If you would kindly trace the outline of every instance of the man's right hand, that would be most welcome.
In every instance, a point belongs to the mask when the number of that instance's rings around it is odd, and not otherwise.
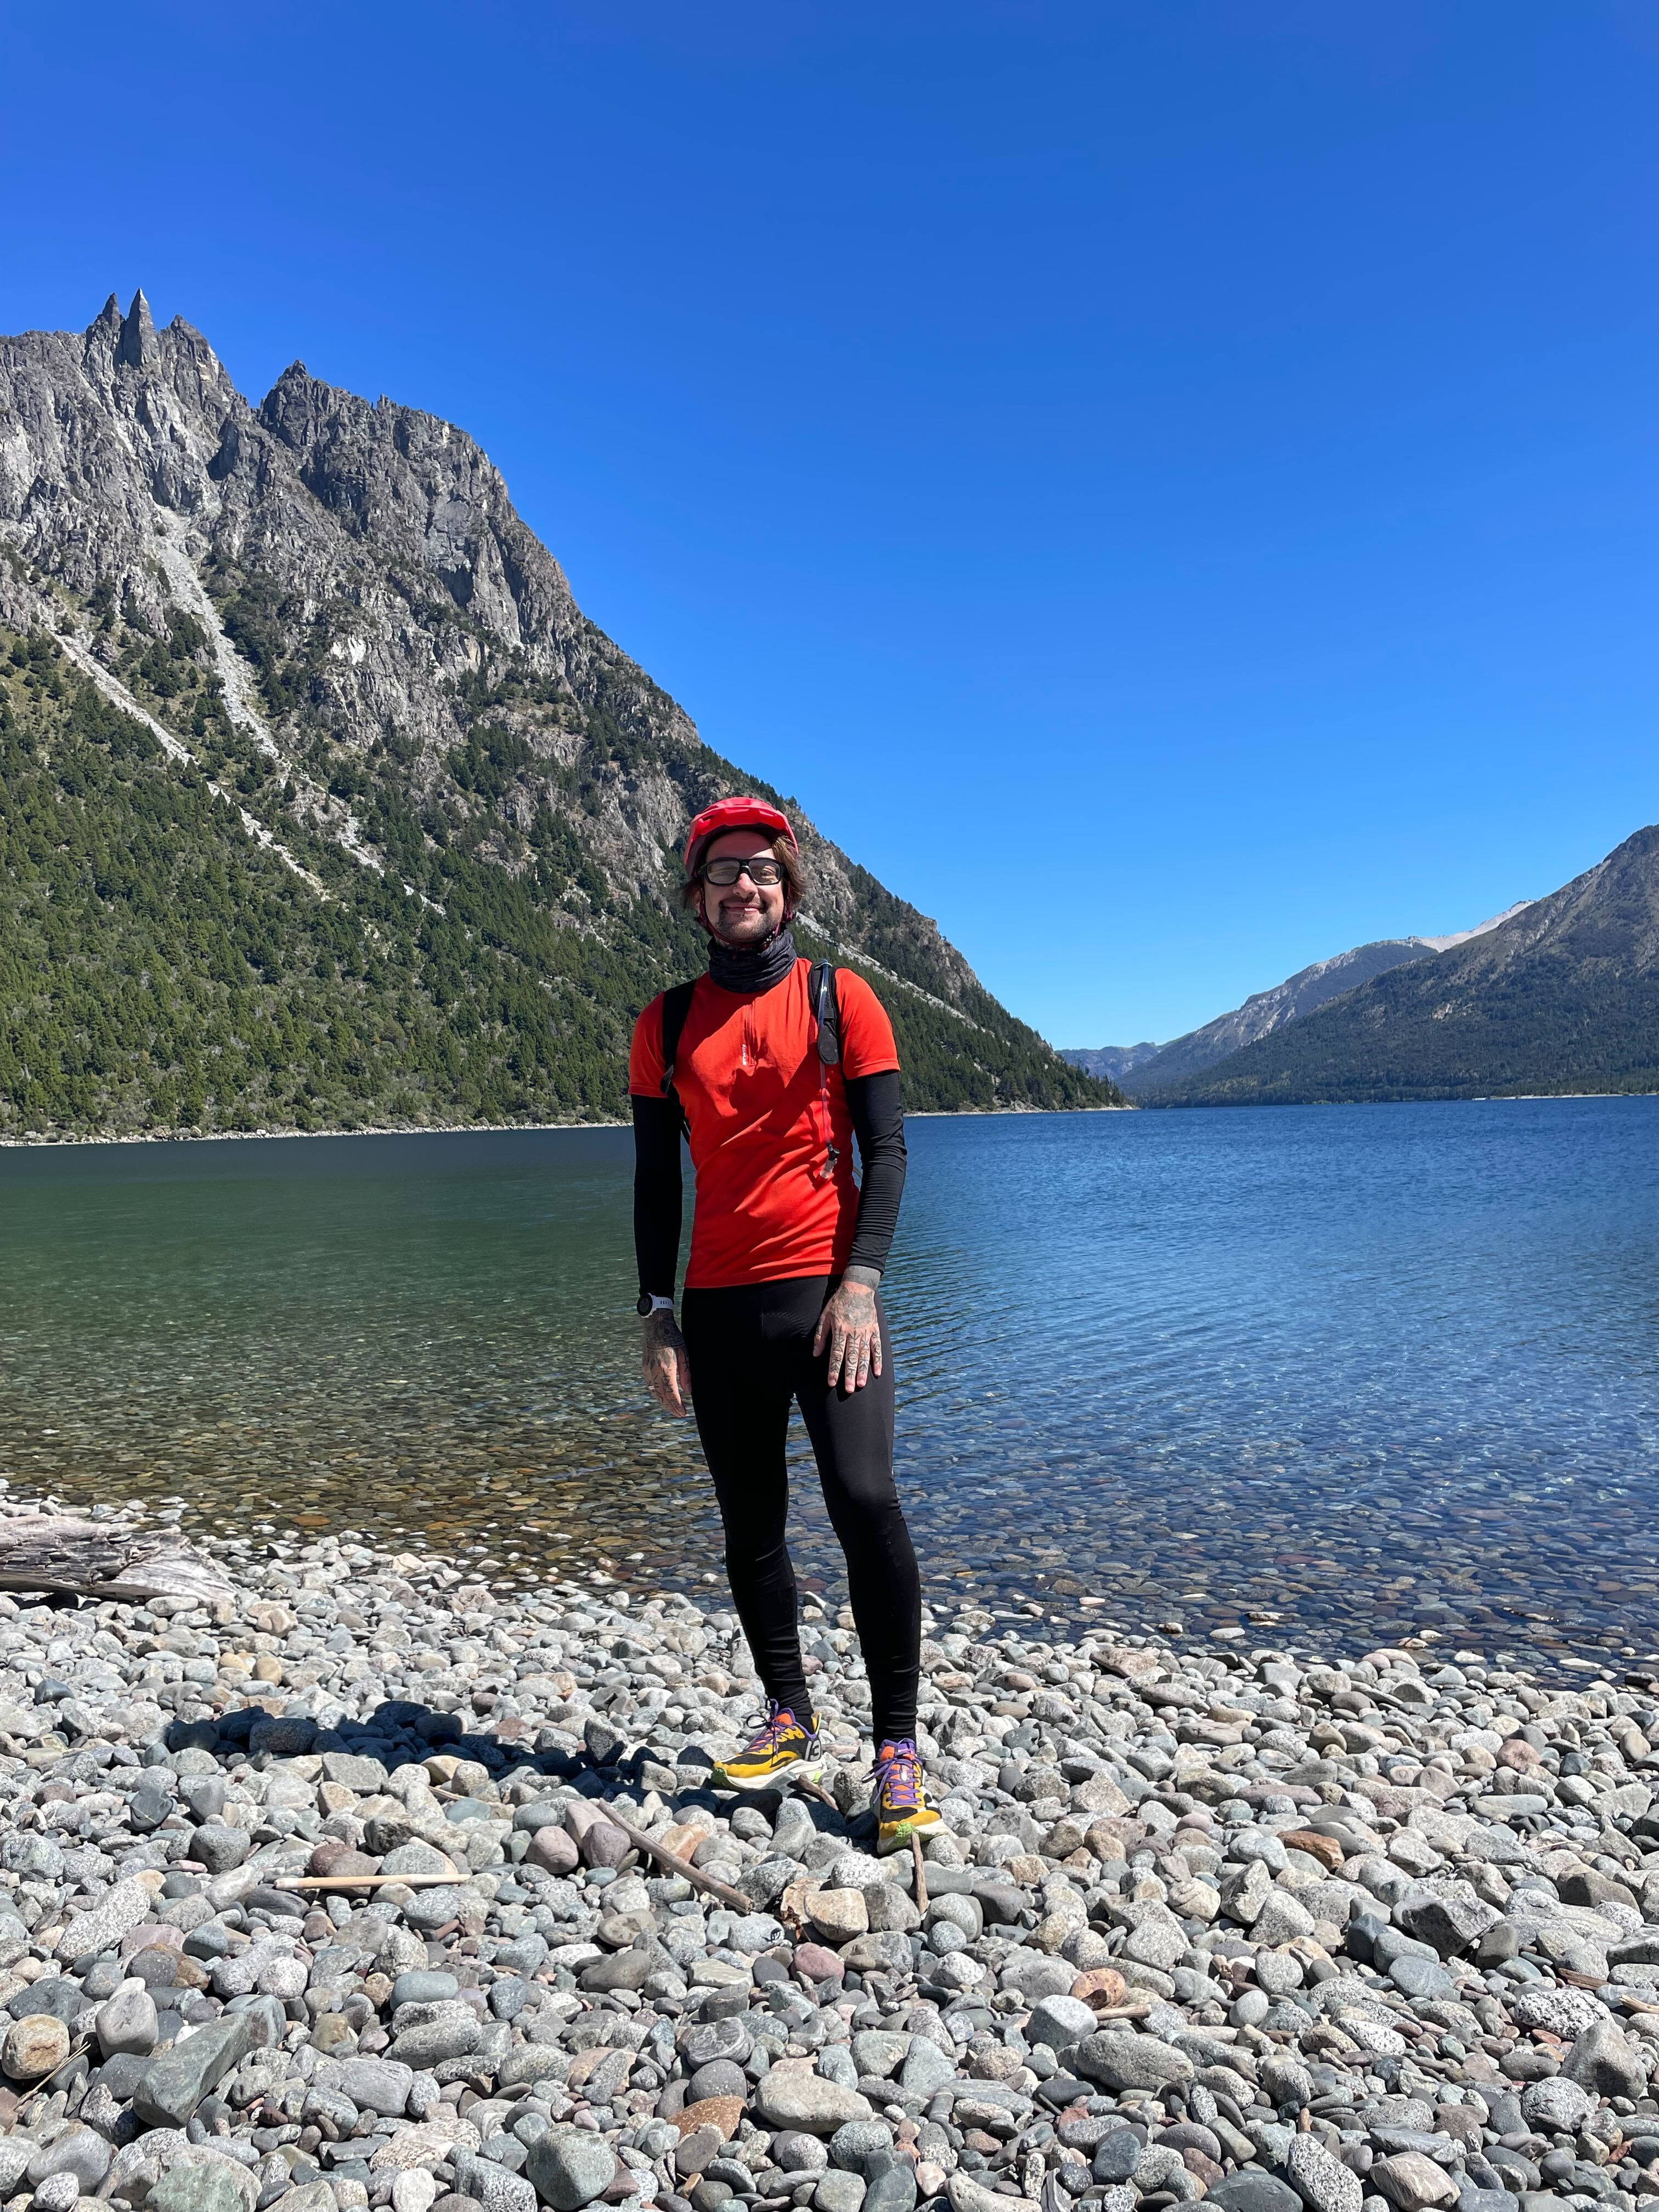
[[[641,1370],[644,1380],[655,1400],[664,1409],[684,1419],[691,1388],[688,1348],[672,1311],[665,1308],[653,1312],[643,1323]]]

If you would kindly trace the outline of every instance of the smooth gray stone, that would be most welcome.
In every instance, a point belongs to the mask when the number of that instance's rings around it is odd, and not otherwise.
[[[437,2002],[457,1998],[459,1993],[459,1981],[453,1973],[439,1970],[413,1969],[398,1975],[393,1984],[391,2002],[393,2014],[404,2004],[417,2002]]]
[[[129,1802],[128,1814],[131,1826],[137,1832],[147,1833],[160,1826],[175,1810],[175,1802],[171,1794],[159,1786],[145,1784],[134,1792]]]
[[[866,2167],[863,2212],[913,2212],[918,2196],[915,2161],[885,2154],[872,2159]]]
[[[822,2076],[781,2073],[776,2069],[763,2076],[755,2091],[754,2104],[763,2124],[769,2128],[793,2130],[828,2136],[849,2119],[867,2119],[872,2116],[869,2101],[855,2090]]]
[[[1437,1961],[1414,1952],[1406,1952],[1396,1957],[1388,1969],[1388,1978],[1404,1996],[1417,1999],[1455,1997],[1456,1986],[1446,1968]]]
[[[416,1890],[403,1911],[410,1927],[422,1933],[429,1933],[474,1910],[477,1901],[476,1893],[460,1884],[444,1884]]]
[[[239,1866],[248,1857],[252,1848],[252,1838],[246,1831],[211,1823],[198,1826],[191,1840],[191,1855],[200,1861],[211,1876],[224,1874]]]
[[[1091,2174],[1093,2180],[1111,2185],[1129,2181],[1139,2171],[1144,2154],[1144,2147],[1133,2130],[1126,2125],[1111,2130],[1102,2140],[1095,2151],[1091,2165]]]
[[[546,1936],[531,1932],[497,1947],[493,1963],[499,1972],[508,1972],[526,1978],[532,1977],[545,1961],[550,1948]]]
[[[604,2192],[617,2175],[617,2160],[605,2144],[591,2131],[571,2129],[550,2132],[530,2148],[526,2171],[538,2196],[557,2212],[577,2212]]]
[[[617,1990],[638,1990],[647,1978],[666,1962],[666,1954],[656,1942],[647,1941],[593,1963],[582,1970],[578,1979],[582,1991],[601,1993]]]
[[[218,1820],[228,1801],[228,1784],[222,1778],[216,1775],[194,1778],[185,1781],[179,1794],[198,1825]]]
[[[1466,2182],[1460,2190],[1457,2203],[1457,2212],[1519,2212],[1520,2199],[1508,2191],[1478,2188]]]
[[[362,2109],[388,2118],[398,2118],[405,2112],[416,2071],[405,2063],[382,2057],[353,2057],[341,2062],[336,2088]]]
[[[118,2104],[131,2103],[149,2063],[148,2057],[134,2054],[118,2054],[97,2069],[91,2078],[93,2083],[102,2084]]]
[[[1501,1917],[1498,1911],[1472,1893],[1422,1892],[1414,1888],[1399,1900],[1395,1909],[1397,1920],[1413,1935],[1432,1946],[1442,1957],[1450,1957],[1471,1947]]]
[[[534,2187],[526,2178],[494,2160],[459,2148],[453,2155],[457,2191],[482,2204],[487,2212],[537,2212],[537,2196]]]
[[[836,2130],[830,2139],[829,2147],[831,2165],[867,2179],[871,2161],[877,2157],[890,2157],[893,2143],[893,2130],[884,2121],[872,2119],[847,2122]]]
[[[1000,1989],[1018,1990],[1030,2005],[1046,1996],[1068,1994],[1078,1972],[1068,1962],[1031,1949],[1019,1948],[1010,1956],[1003,1966],[998,1980]]]
[[[687,2065],[694,2069],[720,2059],[728,2059],[741,2066],[750,2056],[753,2047],[751,2037],[741,2017],[732,2016],[690,2023],[681,2028],[675,2042]]]
[[[818,2074],[825,2080],[848,2089],[856,2089],[860,2080],[859,2070],[849,2050],[845,2045],[830,2045],[819,2052],[817,2064]]]
[[[860,2075],[890,2076],[902,2062],[913,2039],[908,2033],[878,2030],[862,2030],[852,2036],[851,2052]]]
[[[1647,2095],[1647,2070],[1644,2057],[1616,2023],[1611,2019],[1594,2023],[1578,2037],[1561,2069],[1565,2077],[1605,2097],[1619,2096],[1634,2100]]]
[[[70,2024],[88,2008],[88,1997],[82,1984],[64,1977],[49,1976],[19,1991],[6,2008],[14,2018],[46,2014]]]
[[[1301,2199],[1285,2183],[1264,2171],[1243,2170],[1230,2174],[1206,2191],[1205,2204],[1218,2208],[1218,2212],[1301,2212]]]
[[[696,2069],[691,2075],[687,2087],[687,2103],[694,2103],[720,2096],[735,2096],[746,2098],[750,2085],[742,2066],[730,2058],[716,2058]]]
[[[108,2171],[113,2153],[110,2142],[88,2125],[75,2125],[46,2146],[34,2151],[27,2170],[31,2185],[36,2188],[51,2175],[62,2174],[75,2179],[80,2196],[92,2196]]]
[[[184,2043],[164,2051],[149,2062],[133,2099],[135,2111],[149,2125],[182,2128],[199,2101],[255,2046],[253,2021],[246,2014],[236,2014],[201,2027]]]
[[[560,1827],[564,1819],[565,1808],[563,1801],[544,1797],[518,1807],[514,1810],[513,1823],[515,1829],[533,1834],[548,1826]]]
[[[830,2154],[825,2145],[818,2137],[797,2130],[784,2130],[773,2136],[771,2155],[778,2167],[787,2172],[811,2174],[824,2172]]]
[[[1152,2036],[1133,2033],[1127,2035],[1098,2032],[1082,2039],[1071,2055],[1075,2071],[1114,2089],[1158,2089],[1169,2084],[1189,2081],[1194,2071],[1191,2061],[1173,2047]]]
[[[833,2168],[825,2172],[817,2181],[811,2201],[814,2212],[860,2212],[866,2197],[866,2186],[861,2176],[850,2172]]]
[[[323,1778],[362,1795],[377,1794],[383,1790],[388,1771],[379,1759],[360,1754],[332,1751],[321,1753]]]
[[[483,2034],[483,2027],[471,2006],[459,1998],[416,2008],[430,2015],[400,2028],[387,2056],[421,2071],[477,2051]]]
[[[259,1993],[249,1993],[229,2000],[224,2008],[227,2017],[246,2017],[251,2021],[254,2049],[280,2047],[288,2023],[283,2004],[276,1997]]]
[[[1085,2037],[1095,2033],[1098,2024],[1094,2009],[1085,2002],[1065,1994],[1042,1997],[1032,2008],[1024,2032],[1029,2045],[1044,2044],[1060,2057],[1073,2051]]]
[[[96,2015],[95,2028],[99,2048],[106,2060],[117,2053],[147,2055],[153,2051],[157,2039],[158,2011],[154,1999],[147,1988],[135,1981],[123,1985],[100,2007]]]

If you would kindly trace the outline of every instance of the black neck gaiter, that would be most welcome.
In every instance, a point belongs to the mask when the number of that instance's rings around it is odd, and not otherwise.
[[[752,949],[737,950],[710,936],[708,975],[718,987],[734,993],[748,994],[769,990],[791,971],[798,957],[791,930],[786,926],[763,944]]]

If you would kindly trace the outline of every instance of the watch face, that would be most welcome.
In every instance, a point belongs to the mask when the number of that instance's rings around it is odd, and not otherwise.
[[[641,1293],[636,1303],[636,1312],[642,1317],[648,1317],[653,1310],[653,1301],[650,1294]]]

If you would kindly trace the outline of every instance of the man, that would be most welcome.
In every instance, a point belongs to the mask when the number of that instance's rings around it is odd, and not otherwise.
[[[891,1850],[939,1820],[926,1796],[915,1742],[921,1601],[915,1558],[893,1482],[894,1376],[878,1286],[887,1258],[906,1170],[897,1055],[886,1012],[862,978],[837,970],[822,1007],[839,1041],[838,1063],[819,1054],[821,1023],[788,927],[805,882],[793,830],[779,809],[742,796],[709,806],[690,824],[682,897],[708,932],[709,969],[692,987],[677,1039],[665,1026],[666,994],[645,1008],[635,1028],[629,1069],[636,1157],[635,1211],[645,1380],[660,1405],[683,1417],[690,1394],[724,1523],[727,1578],[768,1698],[765,1723],[714,1778],[738,1789],[770,1786],[813,1761],[818,1746],[798,1637],[796,1588],[787,1545],[786,1436],[793,1400],[805,1420],[831,1521],[847,1559],[850,1597],[872,1693],[878,1848]],[[681,1224],[681,1116],[696,1177],[694,1227],[679,1329],[672,1310]],[[860,1188],[851,1167],[854,1134],[864,1174]]]

